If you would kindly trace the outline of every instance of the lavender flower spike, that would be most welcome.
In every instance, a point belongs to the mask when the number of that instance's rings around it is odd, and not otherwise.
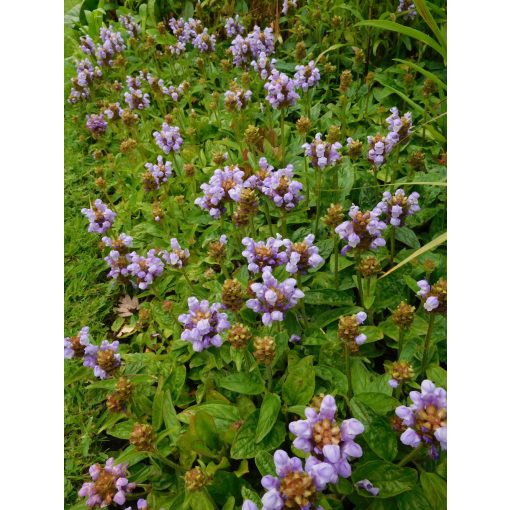
[[[165,262],[169,265],[174,267],[181,268],[185,265],[190,255],[189,250],[185,249],[183,250],[180,245],[176,238],[172,238],[170,241],[172,251],[169,252],[165,251],[162,253],[162,257]]]
[[[90,209],[83,208],[81,212],[89,221],[88,231],[100,234],[105,233],[112,225],[116,217],[116,213],[109,209],[100,199],[96,199]]]
[[[322,134],[317,133],[314,140],[311,144],[306,143],[301,146],[305,149],[305,154],[310,158],[312,167],[317,167],[323,170],[328,166],[334,165],[341,157],[338,151],[343,147],[339,142],[330,143],[321,139]]]
[[[316,501],[320,492],[324,490],[328,483],[336,483],[338,477],[330,464],[319,461],[313,457],[308,457],[303,470],[302,461],[297,457],[290,458],[284,450],[277,450],[274,454],[274,461],[276,469],[277,477],[267,475],[262,478],[261,484],[267,491],[262,498],[263,510],[282,510],[283,508],[309,510],[319,510]]]
[[[230,324],[228,320],[227,314],[219,312],[223,306],[219,303],[210,304],[207,300],[198,301],[196,297],[190,297],[188,300],[189,313],[180,315],[178,319],[185,328],[181,336],[181,339],[191,343],[194,351],[199,352],[212,346],[220,347],[223,342],[219,334],[230,328]]]
[[[258,313],[262,313],[262,321],[264,325],[270,325],[276,321],[283,321],[284,317],[284,312],[292,308],[297,304],[299,299],[303,298],[304,294],[300,289],[296,288],[296,280],[292,278],[287,279],[281,283],[274,278],[270,267],[265,267],[262,274],[263,283],[253,283],[250,287],[257,298],[247,300],[247,307]]]
[[[145,257],[140,255],[135,252],[130,253],[129,256],[130,264],[127,266],[126,271],[127,275],[134,278],[133,285],[141,290],[146,290],[153,282],[155,278],[161,275],[164,269],[164,264],[160,258],[156,254],[156,250],[151,248]]]
[[[83,327],[78,335],[71,337],[66,337],[64,340],[64,358],[68,359],[76,357],[83,357],[86,347],[90,345],[89,336],[89,327]]]
[[[306,419],[294,421],[289,424],[289,431],[296,435],[293,444],[296,448],[313,455],[318,459],[330,464],[334,469],[336,474],[344,478],[350,477],[351,473],[350,458],[358,458],[362,456],[362,448],[354,442],[355,438],[364,431],[363,424],[354,418],[337,423],[335,419],[337,408],[334,396],[326,395],[323,399],[318,413],[314,408],[308,406],[305,410]]]
[[[424,380],[421,385],[421,392],[415,391],[410,392],[409,396],[413,403],[411,406],[400,406],[396,408],[396,413],[398,417],[402,419],[403,425],[408,427],[403,433],[400,438],[403,444],[416,448],[422,443],[429,449],[429,453],[433,459],[437,460],[439,456],[438,447],[443,450],[447,450],[447,410],[446,391],[442,388],[438,388],[429,380]]]
[[[235,15],[235,19],[231,17],[226,20],[225,26],[225,30],[228,37],[232,38],[239,34],[242,34],[244,31],[244,27],[241,22],[239,15]]]
[[[286,253],[288,262],[287,261],[286,270],[291,274],[299,273],[302,274],[306,274],[309,269],[314,268],[325,261],[319,254],[319,248],[313,245],[315,237],[313,234],[308,234],[302,242],[293,243],[289,240],[284,240],[284,243],[287,249]]]
[[[296,87],[301,89],[306,92],[309,88],[313,88],[316,84],[317,85],[320,79],[320,73],[313,60],[312,60],[306,65],[300,65],[296,66],[296,72],[294,76],[294,79],[296,83]]]
[[[300,96],[295,92],[296,82],[285,74],[273,69],[268,81],[264,86],[267,92],[266,100],[269,102],[274,109],[278,109],[294,105]]]
[[[105,119],[103,114],[92,114],[86,116],[86,126],[90,131],[93,137],[97,138],[106,131],[107,127],[107,122]]]
[[[183,138],[181,137],[179,127],[175,126],[169,126],[165,121],[162,126],[162,130],[153,132],[153,136],[158,146],[162,149],[165,154],[169,154],[171,151],[178,152],[183,142]]]
[[[131,492],[136,487],[136,483],[130,483],[127,478],[127,463],[115,464],[114,458],[109,458],[106,462],[104,467],[99,464],[95,464],[90,467],[89,471],[92,482],[88,482],[84,483],[78,493],[79,497],[87,497],[86,505],[92,508],[104,508],[112,504],[124,505],[126,501],[126,494]]]
[[[414,214],[420,210],[418,200],[420,196],[417,192],[413,192],[407,197],[403,189],[397,189],[393,195],[388,191],[383,192],[383,199],[377,206],[385,215],[393,227],[398,227],[403,226],[406,217]]]
[[[281,250],[284,246],[285,242],[279,233],[276,237],[277,238],[269,237],[266,242],[262,241],[255,242],[252,238],[246,237],[242,239],[242,244],[247,247],[241,254],[246,257],[248,264],[248,270],[254,273],[259,273],[266,267],[275,267],[287,263],[287,256],[285,252]]]
[[[105,379],[110,376],[121,363],[121,357],[118,351],[119,342],[117,341],[110,343],[105,339],[100,346],[93,345],[89,345],[85,348],[83,365],[87,367],[93,368],[95,377],[102,379]]]
[[[292,210],[304,198],[301,192],[303,185],[298,181],[293,179],[294,174],[293,169],[293,165],[289,164],[286,168],[271,171],[264,179],[261,184],[260,189],[263,194],[271,198],[276,207],[282,207],[286,210]]]

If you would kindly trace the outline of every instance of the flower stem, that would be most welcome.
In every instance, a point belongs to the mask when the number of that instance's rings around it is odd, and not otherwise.
[[[269,231],[271,236],[274,236],[273,226],[272,225],[269,207],[267,200],[265,201],[264,202],[264,207],[265,211],[266,219],[268,223]]]
[[[320,214],[321,189],[322,173],[322,171],[316,168],[317,183],[316,194],[316,215],[315,228],[314,232],[316,238],[317,237],[318,229]]]
[[[280,144],[281,152],[281,157],[282,165],[284,165],[285,159],[285,109],[281,109],[280,114],[280,132],[281,140]]]
[[[308,207],[310,196],[309,175],[308,159],[305,154],[304,161],[304,173],[306,189],[306,204]]]
[[[429,318],[428,328],[424,344],[423,354],[422,359],[421,376],[424,377],[426,373],[426,370],[428,363],[429,352],[430,344],[435,317],[435,313],[430,313]]]
[[[419,446],[415,448],[396,465],[400,467],[404,466],[414,459],[420,454],[422,449],[422,445]]]
[[[391,268],[393,265],[394,258],[395,252],[395,235],[396,231],[395,227],[391,227],[390,240],[390,259],[389,263]]]
[[[181,466],[170,460],[164,457],[158,452],[154,452],[154,457],[158,460],[170,467],[171,467],[176,471],[181,473],[185,471],[185,469]]]
[[[347,394],[347,395],[349,402],[353,395],[352,388],[351,364],[350,361],[350,350],[348,345],[345,341],[344,344],[344,350],[346,370],[347,380],[348,385]]]
[[[404,331],[405,330],[401,327],[399,328],[398,345],[398,358],[399,360],[403,349]]]
[[[182,267],[182,273],[190,288],[192,292],[194,292],[194,288],[192,283],[184,267]]]
[[[266,369],[267,385],[266,390],[266,394],[271,392],[272,386],[272,369],[271,365],[267,365]]]
[[[339,271],[338,273],[339,265],[339,240],[338,236],[335,236],[334,247],[334,278],[335,290],[339,291],[338,290],[339,286]]]

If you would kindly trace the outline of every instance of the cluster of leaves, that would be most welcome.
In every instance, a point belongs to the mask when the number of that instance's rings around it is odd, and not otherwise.
[[[438,462],[421,455],[418,468],[399,465],[411,449],[401,444],[389,420],[419,382],[409,382],[398,393],[390,387],[384,365],[397,359],[399,332],[390,315],[402,300],[415,305],[418,311],[399,357],[420,368],[429,321],[416,296],[417,280],[435,281],[445,275],[446,170],[445,165],[445,47],[442,26],[446,12],[442,2],[415,1],[419,17],[406,23],[392,1],[298,2],[298,8],[273,18],[277,3],[259,2],[250,10],[246,2],[202,2],[197,10],[187,1],[180,11],[164,2],[84,3],[70,12],[67,21],[80,34],[97,39],[102,22],[117,24],[118,17],[130,13],[141,24],[141,35],[129,41],[123,55],[91,88],[90,100],[66,107],[66,183],[70,194],[66,201],[66,330],[70,337],[87,324],[96,343],[105,338],[121,341],[122,366],[111,378],[99,381],[75,359],[66,364],[68,500],[74,502],[89,464],[112,458],[129,464],[129,480],[136,483],[152,509],[239,509],[244,499],[260,501],[260,477],[274,473],[272,455],[279,447],[300,457],[305,455],[293,447],[287,423],[300,418],[315,396],[327,394],[335,396],[341,418],[357,417],[366,429],[359,439],[364,454],[353,466],[352,478],[340,481],[319,500],[323,508],[417,509],[432,510],[446,507],[446,459],[443,452]],[[274,227],[296,243],[313,231],[324,263],[298,280],[305,295],[302,308],[289,310],[279,326],[263,327],[258,316],[245,307],[229,317],[246,325],[254,336],[274,336],[277,353],[268,368],[257,365],[251,344],[244,352],[227,343],[196,354],[182,338],[178,314],[187,312],[188,296],[219,303],[225,278],[236,278],[247,292],[251,282],[241,242],[243,234],[265,241]],[[217,221],[193,204],[218,164],[212,161],[223,153],[249,175],[258,168],[258,158],[263,156],[278,169],[290,163],[305,188],[306,200],[282,216],[276,208],[256,214],[248,227],[236,228],[229,213]],[[339,256],[339,237],[321,221],[314,225],[330,203],[373,209],[384,191],[398,187],[419,192],[421,209],[396,231],[395,254],[384,247],[374,253],[385,273],[361,279],[354,258]],[[145,291],[109,282],[98,237],[88,233],[77,211],[99,197],[117,213],[114,232],[126,232],[134,238],[134,249],[166,248],[173,237],[191,252],[185,272],[168,269]],[[226,18],[239,13],[246,27],[272,25],[276,40],[277,69],[291,75],[296,66],[314,59],[321,71],[320,84],[282,114],[266,103],[263,82],[255,73],[227,65],[229,41],[222,30]],[[364,159],[346,157],[321,176],[307,167],[302,145],[318,133],[335,133],[343,145],[347,137],[362,140],[383,130],[390,106],[413,112],[415,130],[377,171]],[[143,70],[176,86],[186,80],[190,85],[177,102],[154,95],[136,124],[109,123],[106,133],[94,139],[85,126],[85,115],[100,112],[108,103],[123,102],[123,91],[115,85]],[[143,166],[161,154],[151,135],[169,114],[185,140],[180,152],[169,156],[175,172],[159,190],[147,192],[142,183]],[[218,40],[215,53],[203,54],[192,48],[178,58],[165,51],[175,40],[167,26],[169,15],[200,18]],[[337,331],[338,318],[366,310],[368,323],[360,328],[368,340],[350,360],[350,377]],[[436,317],[425,375],[437,385],[446,388],[446,326],[444,317]],[[242,112],[228,112],[222,98],[234,78],[253,92],[253,99]],[[121,376],[134,384],[134,392],[120,413],[105,407]],[[150,423],[155,434],[154,448],[142,452],[129,442],[136,423]],[[205,475],[207,484],[194,492],[185,488],[184,473],[198,465]],[[223,234],[228,237],[227,256],[221,265],[211,258],[207,248]],[[376,498],[353,485],[366,478],[381,490]],[[73,57],[66,58],[67,74],[72,77],[75,59],[84,57],[76,43]],[[259,128],[260,139],[254,144],[243,139],[249,125]],[[304,115],[310,119],[309,133],[298,132],[295,122]],[[352,84],[340,91],[340,77],[343,70],[352,71]],[[292,334],[302,337],[299,344],[288,343]],[[282,266],[273,272],[281,279],[286,274]],[[95,459],[88,449],[96,441]],[[73,508],[86,508],[81,500]]]

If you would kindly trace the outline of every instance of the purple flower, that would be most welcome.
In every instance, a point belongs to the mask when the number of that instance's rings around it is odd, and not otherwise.
[[[141,31],[141,27],[135,20],[131,14],[119,17],[119,20],[131,38],[136,38]]]
[[[114,249],[104,258],[110,269],[107,275],[108,278],[118,279],[120,277],[127,277],[129,273],[127,268],[131,262],[131,253],[124,254],[119,251]]]
[[[143,80],[145,79],[143,74],[144,73],[140,72],[140,75],[135,77],[130,76],[130,75],[126,76],[126,86],[131,89],[131,88],[136,89],[140,89],[142,85]]]
[[[229,90],[226,91],[224,95],[225,106],[228,110],[233,111],[240,111],[244,108],[246,108],[252,96],[252,92],[249,90],[244,90],[234,83]]]
[[[196,35],[192,30],[189,24],[184,21],[184,19],[180,18],[177,21],[174,17],[169,20],[169,26],[174,36],[178,39],[178,43],[184,47],[185,44],[190,42],[192,38]]]
[[[259,75],[263,80],[267,80],[268,77],[275,68],[276,59],[269,59],[265,53],[266,52],[261,52],[256,60],[251,61],[251,65],[253,68]]]
[[[307,91],[309,88],[313,88],[319,82],[320,78],[320,73],[313,60],[312,60],[306,65],[300,65],[296,66],[296,72],[294,76],[295,83],[297,88],[301,88],[303,91]]]
[[[130,87],[128,91],[124,93],[125,101],[128,105],[131,110],[144,110],[150,106],[150,97],[148,93],[143,93],[141,89],[137,88]]]
[[[242,67],[246,66],[251,56],[250,53],[250,47],[247,40],[243,37],[241,35],[237,35],[232,41],[229,50],[233,57],[233,62],[236,67]]]
[[[316,501],[319,492],[323,491],[328,483],[336,483],[338,477],[331,465],[327,463],[319,461],[313,457],[309,457],[306,461],[304,471],[301,459],[294,457],[290,458],[284,450],[277,450],[274,454],[274,461],[276,469],[277,477],[267,475],[262,478],[261,484],[267,491],[262,498],[263,510],[281,510],[285,508],[308,510],[319,509],[316,505]]]
[[[348,244],[342,249],[341,254],[344,255],[353,248],[360,250],[376,249],[380,247],[385,246],[386,242],[382,236],[382,233],[386,227],[386,223],[380,221],[379,217],[382,211],[376,207],[371,211],[361,212],[359,207],[353,204],[348,212],[351,220],[345,221],[335,228],[335,232]]]
[[[178,319],[185,328],[181,335],[181,339],[191,343],[194,351],[199,352],[212,346],[219,347],[223,343],[220,334],[231,327],[226,313],[221,313],[222,306],[221,303],[214,303],[210,305],[208,300],[199,301],[194,297],[190,297],[188,300],[189,313],[180,315]]]
[[[183,142],[183,138],[181,137],[179,127],[175,126],[169,126],[165,121],[162,126],[162,130],[153,132],[153,136],[158,146],[162,149],[165,154],[169,154],[171,151],[178,152]]]
[[[415,18],[417,14],[417,12],[414,4],[412,0],[399,0],[399,5],[397,9],[398,14],[399,13],[406,12],[406,14],[402,17],[406,20],[411,20]]]
[[[172,55],[178,56],[185,52],[186,50],[185,44],[179,41],[174,45],[167,46],[169,50]]]
[[[247,259],[248,265],[248,270],[254,273],[258,273],[267,267],[276,267],[286,264],[288,260],[287,255],[282,249],[286,245],[280,234],[277,234],[276,238],[269,237],[266,242],[262,241],[255,242],[252,238],[246,237],[242,239],[242,244],[247,247],[241,254]]]
[[[446,313],[447,303],[447,281],[441,278],[432,287],[427,280],[421,280],[417,282],[420,289],[417,294],[422,300],[424,304],[424,309],[431,314],[433,312]]]
[[[110,120],[117,120],[121,119],[124,112],[122,108],[121,107],[119,102],[115,102],[117,103],[111,103],[108,107],[103,110],[103,114]]]
[[[342,158],[338,152],[343,146],[338,142],[330,143],[321,139],[322,134],[317,133],[313,142],[303,144],[302,146],[305,150],[305,154],[310,157],[312,167],[317,167],[323,170],[329,165],[333,165]]]
[[[104,379],[111,375],[120,364],[121,362],[121,357],[118,351],[119,342],[117,340],[110,343],[106,340],[103,340],[100,346],[92,345],[85,346],[83,366],[92,368],[96,378]]]
[[[193,46],[198,49],[203,53],[207,53],[214,52],[215,48],[216,38],[214,34],[209,35],[207,27],[202,32],[196,35],[192,42]]]
[[[89,209],[83,208],[81,212],[89,221],[88,231],[100,234],[105,233],[112,225],[116,217],[116,213],[109,209],[100,199],[96,199]]]
[[[248,34],[247,39],[248,44],[250,48],[252,59],[257,59],[263,51],[266,55],[271,55],[275,51],[273,30],[269,26],[262,31],[259,26],[255,25],[253,31]]]
[[[253,501],[249,500],[245,500],[243,503],[241,510],[258,510],[258,508],[257,506]]]
[[[123,505],[126,501],[126,494],[131,492],[136,487],[136,483],[130,483],[127,478],[127,463],[115,464],[114,458],[109,458],[106,462],[104,467],[99,464],[95,464],[90,467],[89,471],[92,482],[85,482],[78,493],[80,497],[87,497],[87,506],[94,508],[104,508],[114,503],[118,505]]]
[[[107,126],[107,122],[104,118],[104,114],[92,114],[86,116],[86,126],[91,132],[94,138],[98,137],[106,131]]]
[[[183,267],[190,255],[189,250],[185,249],[183,250],[180,245],[176,238],[172,238],[170,241],[171,248],[171,252],[163,251],[161,256],[166,263],[171,266],[179,268]]]
[[[80,37],[80,47],[83,52],[88,55],[94,55],[95,53],[95,44],[89,35],[85,35],[85,36]]]
[[[126,275],[135,279],[132,282],[134,286],[141,290],[146,290],[153,282],[155,278],[161,275],[164,269],[164,264],[160,258],[156,254],[156,250],[151,248],[145,257],[140,255],[135,252],[128,254],[130,263],[126,268]]]
[[[438,447],[446,451],[447,447],[447,412],[446,391],[441,388],[436,388],[434,384],[429,380],[424,380],[421,385],[421,393],[417,391],[410,392],[409,396],[413,403],[411,406],[400,406],[396,408],[396,415],[402,419],[403,425],[408,427],[402,434],[400,438],[403,444],[416,448],[422,443],[428,447],[430,456],[436,460],[439,456],[438,451]]]
[[[102,72],[98,66],[94,67],[88,59],[85,59],[76,63],[76,76],[71,79],[72,86],[68,101],[69,103],[74,104],[79,101],[85,100],[90,97],[90,87],[93,82],[102,76]]]
[[[355,483],[355,486],[359,488],[363,489],[368,492],[373,496],[377,496],[380,491],[380,489],[376,487],[374,487],[372,483],[367,479],[363,479]]]
[[[374,164],[378,169],[385,161],[386,156],[388,155],[399,140],[399,135],[391,130],[386,137],[383,136],[379,133],[373,137],[368,135],[367,139],[369,147],[368,154],[368,161]]]
[[[412,114],[409,112],[405,113],[403,117],[400,117],[398,109],[395,106],[390,109],[391,114],[386,120],[390,132],[397,133],[400,140],[406,138],[411,132],[413,127],[412,120]]]
[[[332,465],[337,475],[347,479],[351,474],[351,467],[349,463],[350,458],[360,458],[363,453],[361,447],[353,440],[364,431],[363,424],[354,418],[344,420],[339,425],[335,419],[337,408],[334,396],[326,395],[323,399],[318,413],[314,408],[308,406],[305,410],[306,419],[294,421],[289,424],[289,429],[296,437],[293,442],[294,447],[318,457],[316,458]]]
[[[297,0],[283,0],[282,9],[282,13],[283,15],[287,15],[289,7],[297,8]]]
[[[282,207],[286,210],[292,210],[304,197],[301,195],[302,185],[299,181],[292,180],[294,175],[293,170],[293,165],[290,164],[285,168],[270,172],[268,176],[263,180],[260,189],[263,194],[271,198],[276,207]]]
[[[71,337],[66,337],[64,340],[64,358],[69,359],[76,357],[83,357],[86,347],[90,345],[89,336],[89,327],[83,327],[78,335]]]
[[[239,15],[235,15],[235,19],[231,17],[228,18],[225,24],[225,30],[228,37],[232,38],[239,34],[242,34],[244,31],[244,27],[241,22]]]
[[[280,283],[274,278],[270,267],[264,267],[262,275],[263,283],[254,283],[250,285],[251,290],[255,295],[256,299],[250,299],[246,302],[247,307],[258,313],[262,313],[262,323],[265,325],[271,325],[274,321],[284,321],[284,312],[292,308],[297,304],[299,299],[303,298],[304,294],[300,289],[296,288],[296,279],[289,278]]]
[[[170,161],[163,162],[163,157],[158,155],[156,164],[148,163],[145,164],[146,171],[143,178],[145,190],[148,191],[152,190],[156,190],[160,188],[161,184],[167,182],[169,177],[172,175],[172,165]]]
[[[120,32],[115,32],[111,26],[107,28],[103,26],[100,29],[100,37],[103,43],[104,44],[96,46],[96,58],[100,66],[111,66],[113,63],[113,58],[120,53],[126,48],[122,36]]]
[[[318,247],[314,246],[313,244],[315,237],[312,233],[306,236],[302,242],[294,243],[287,239],[283,241],[286,248],[287,263],[286,270],[291,274],[299,273],[305,275],[310,268],[315,268],[325,260],[319,255]]]
[[[269,80],[264,86],[267,92],[266,100],[269,102],[274,109],[284,108],[295,104],[297,100],[300,96],[295,92],[296,82],[285,74],[273,69],[269,78]]]
[[[420,196],[417,192],[413,192],[407,197],[403,189],[397,189],[393,196],[389,191],[383,192],[383,199],[377,206],[386,216],[393,227],[398,227],[403,225],[406,217],[414,214],[420,210],[418,200]]]
[[[204,193],[203,197],[199,197],[193,202],[203,210],[207,210],[213,218],[218,219],[225,210],[224,202],[235,197],[235,188],[243,184],[244,172],[237,166],[226,166],[222,169],[216,169],[213,175],[207,183],[202,184],[200,188]]]
[[[137,502],[137,506],[136,509],[139,510],[147,510],[149,509],[147,501],[144,499],[140,498]],[[124,510],[132,510],[131,505]]]

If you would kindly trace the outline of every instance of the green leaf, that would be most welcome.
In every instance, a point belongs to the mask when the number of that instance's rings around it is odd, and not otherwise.
[[[428,472],[422,472],[420,476],[420,480],[425,496],[433,509],[434,510],[444,510],[447,506],[447,486],[446,481],[436,474]]]
[[[304,300],[305,304],[316,305],[328,305],[333,306],[352,305],[353,303],[351,296],[347,297],[345,292],[342,292],[331,289],[322,289],[320,290],[308,290],[305,294]]]
[[[356,395],[356,398],[368,406],[378,414],[384,415],[393,410],[401,404],[398,400],[388,395],[383,393],[368,392],[366,393],[360,393]]]
[[[317,365],[315,369],[316,376],[330,383],[331,383],[331,391],[336,394],[344,396],[348,395],[347,394],[347,378],[345,374],[336,368],[325,365]]]
[[[362,361],[358,358],[353,358],[355,359],[351,359],[351,374],[353,390],[355,394],[366,392],[371,379],[370,373]]]
[[[146,452],[141,452],[137,451],[133,445],[129,445],[116,459],[116,463],[128,463],[130,467],[133,466],[143,460],[148,456]]]
[[[135,422],[132,420],[127,420],[116,424],[116,425],[107,431],[108,434],[114,437],[121,439],[129,439]]]
[[[374,460],[359,466],[352,475],[352,481],[357,482],[364,479],[369,479],[374,486],[380,489],[377,498],[387,498],[395,496],[404,492],[412,490],[415,486],[417,481],[417,474],[414,469],[406,467],[399,467],[389,462]]]
[[[437,386],[442,388],[447,389],[447,372],[441,367],[437,365],[429,366],[426,371],[428,379],[429,379]]]
[[[446,90],[446,84],[436,76],[436,75],[413,62],[412,61],[404,60],[398,58],[394,58],[393,60],[400,63],[404,64],[419,72],[436,83],[438,86],[444,90]]]
[[[403,243],[411,248],[417,249],[420,247],[420,243],[414,231],[407,227],[403,226],[395,229],[395,238],[399,241]]]
[[[197,412],[201,410],[206,412],[213,417],[222,420],[230,422],[234,422],[240,419],[239,410],[235,407],[233,405],[221,403],[206,403],[192,406],[181,412],[177,417],[182,423],[189,423],[191,417]]]
[[[446,54],[447,41],[437,24],[426,4],[426,0],[417,0],[414,4],[417,10],[420,15],[425,21],[431,30],[434,34],[436,38],[441,45],[445,54]]]
[[[269,475],[276,476],[276,473],[273,456],[269,453],[265,451],[261,451],[256,455],[255,459],[255,463],[261,475],[262,476]]]
[[[243,373],[245,372],[230,374],[220,379],[219,386],[228,390],[247,395],[258,395],[262,393],[265,387],[264,382],[260,375],[260,372],[257,370],[250,373]]]
[[[164,392],[163,390],[164,378],[160,377],[156,391],[153,401],[152,412],[152,425],[156,431],[160,428],[163,422],[163,406]]]
[[[376,341],[380,340],[384,338],[384,334],[382,330],[379,328],[375,326],[362,326],[359,328],[361,332],[367,336],[365,343],[372,343]]]
[[[280,396],[268,392],[265,396],[261,405],[259,419],[257,425],[255,438],[255,442],[258,443],[270,432],[276,421],[280,410],[281,405]]]
[[[288,406],[297,405],[304,405],[308,404],[314,394],[315,386],[315,373],[313,365],[313,356],[307,356],[290,368],[282,388],[282,393],[283,399]]]
[[[217,429],[213,417],[208,414],[204,411],[199,411],[190,419],[190,429],[198,441],[202,441],[206,447],[213,451],[218,450],[220,445]]]
[[[255,437],[259,416],[260,410],[257,409],[249,416],[237,432],[231,448],[231,457],[234,459],[244,459],[253,458],[261,451],[271,451],[276,449],[285,440],[286,432],[285,423],[281,421],[277,423],[260,443],[255,443]]]
[[[205,489],[204,490],[189,493],[189,503],[192,510],[216,510],[214,505],[207,493]]]
[[[394,31],[415,39],[429,46],[436,51],[446,60],[446,52],[444,48],[428,35],[420,31],[392,21],[386,20],[366,20],[358,23],[354,26],[369,26],[378,29]]]
[[[423,489],[420,487],[415,487],[412,491],[401,494],[395,498],[397,505],[397,510],[433,510],[428,501],[425,496]],[[443,507],[443,510],[446,510],[446,507]]]
[[[365,404],[357,397],[353,397],[350,402],[350,405],[353,416],[359,420],[364,425],[365,430],[362,436],[374,453],[381,458],[388,461],[392,461],[396,456],[398,452],[397,448],[397,437],[390,425],[387,419],[378,415],[369,407]]]

